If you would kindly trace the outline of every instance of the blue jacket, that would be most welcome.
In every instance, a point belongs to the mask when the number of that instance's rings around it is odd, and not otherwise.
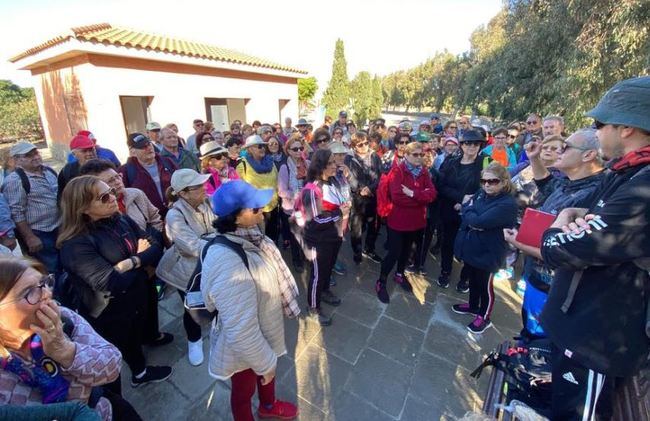
[[[517,212],[517,206],[513,195],[503,193],[495,196],[489,196],[481,189],[472,199],[464,204],[461,210],[461,225],[455,240],[454,251],[456,258],[477,268],[493,272],[504,265],[508,248],[503,236],[503,229],[515,227]]]
[[[95,149],[96,147],[97,158],[107,160],[112,162],[117,166],[115,167],[120,167],[121,165],[120,161],[112,150],[95,145]],[[76,157],[72,153],[68,153],[67,162],[70,163],[77,162]]]

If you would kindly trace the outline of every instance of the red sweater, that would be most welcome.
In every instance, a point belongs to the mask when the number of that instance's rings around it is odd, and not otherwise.
[[[426,221],[427,205],[436,199],[437,193],[427,169],[423,168],[419,176],[415,178],[403,162],[397,167],[393,168],[391,179],[389,185],[389,192],[393,206],[391,211],[387,218],[387,225],[392,229],[398,231],[416,231],[422,229],[426,226]],[[402,184],[415,192],[412,198],[403,193],[402,188]]]

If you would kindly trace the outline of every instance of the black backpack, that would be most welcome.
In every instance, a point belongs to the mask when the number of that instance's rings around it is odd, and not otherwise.
[[[31,184],[27,175],[23,169],[19,167],[15,167],[14,171],[19,177],[21,181],[22,186],[27,196],[31,192]],[[57,173],[53,169],[49,167],[44,165],[43,167],[44,171],[48,171],[57,177]]]
[[[247,269],[249,269],[249,262],[243,247],[239,244],[230,240],[225,235],[217,235],[205,245],[201,253],[200,257],[187,285],[184,306],[195,322],[201,325],[206,325],[218,316],[218,310],[211,312],[206,307],[201,290],[202,268],[202,263],[210,247],[214,244],[221,244],[231,249],[240,257]]]

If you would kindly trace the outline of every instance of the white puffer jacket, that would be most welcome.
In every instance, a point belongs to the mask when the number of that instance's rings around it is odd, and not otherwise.
[[[235,251],[221,244],[215,244],[210,247],[203,262],[201,289],[207,308],[212,311],[216,308],[219,312],[218,318],[213,324],[210,336],[210,351],[209,372],[211,376],[223,380],[230,378],[233,374],[250,368],[259,375],[266,374],[276,366],[278,357],[286,353],[284,337],[283,310],[277,278],[278,276],[270,259],[256,246],[240,237],[227,234],[227,238],[242,245],[249,262],[249,270]]]
[[[165,282],[185,292],[190,277],[195,269],[199,255],[203,247],[216,232],[212,225],[215,217],[207,201],[199,206],[197,211],[183,199],[178,199],[167,213],[165,220],[165,228],[167,236],[173,243],[172,247],[167,250],[161,259],[156,270],[156,275]]]

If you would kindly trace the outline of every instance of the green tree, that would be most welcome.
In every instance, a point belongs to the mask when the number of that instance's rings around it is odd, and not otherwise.
[[[384,101],[384,95],[382,87],[382,82],[380,77],[375,75],[372,82],[372,97],[371,106],[369,112],[369,118],[373,119],[381,117],[382,108]]]
[[[331,115],[336,115],[340,110],[344,110],[349,107],[350,99],[350,85],[347,73],[347,65],[345,57],[343,40],[337,39],[335,46],[334,56],[332,68],[332,75],[327,88],[324,94],[322,102],[326,109],[326,114]]]
[[[350,83],[351,100],[354,120],[358,125],[364,125],[371,116],[370,114],[373,106],[373,81],[369,72],[363,71],[356,75],[354,79]]]
[[[43,133],[33,88],[21,88],[7,80],[0,80],[0,140],[14,140],[22,138],[29,139],[39,139],[43,138]]]
[[[298,97],[301,111],[306,111],[315,107],[312,101],[318,89],[317,81],[315,77],[304,78],[298,79]]]

